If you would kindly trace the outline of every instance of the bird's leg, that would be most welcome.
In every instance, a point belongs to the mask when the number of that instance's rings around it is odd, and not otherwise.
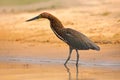
[[[71,73],[69,67],[66,65],[64,65],[66,69],[69,76],[69,80],[71,80]]]
[[[76,65],[77,66],[78,66],[79,56],[78,50],[76,49],[77,56]]]
[[[76,65],[76,80],[78,80],[78,73],[79,73],[78,69],[78,65]]]
[[[69,49],[69,55],[67,59],[64,64],[65,66],[66,64],[69,60],[71,56],[72,50],[73,50],[70,46]]]

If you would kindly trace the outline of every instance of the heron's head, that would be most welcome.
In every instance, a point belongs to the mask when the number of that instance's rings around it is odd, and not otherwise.
[[[50,13],[44,12],[42,13],[37,16],[30,19],[26,20],[26,22],[36,20],[41,18],[45,18],[50,19],[52,15]]]

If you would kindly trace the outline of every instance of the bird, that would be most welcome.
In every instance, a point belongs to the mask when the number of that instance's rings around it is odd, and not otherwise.
[[[48,19],[50,23],[50,26],[55,35],[61,40],[66,43],[69,47],[69,54],[64,64],[65,65],[67,64],[71,57],[72,51],[75,50],[76,50],[76,56],[77,54],[76,58],[77,57],[76,61],[76,65],[78,65],[79,57],[78,49],[79,50],[88,50],[90,49],[99,51],[100,49],[101,48],[97,45],[85,35],[82,33],[76,30],[69,28],[65,28],[60,20],[56,17],[50,13],[48,12],[42,12],[42,13],[38,15],[35,17],[31,18],[25,21],[27,22],[43,18]]]

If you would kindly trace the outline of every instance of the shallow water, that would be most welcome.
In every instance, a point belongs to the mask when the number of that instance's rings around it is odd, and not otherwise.
[[[77,67],[75,64],[75,60],[70,60],[67,67],[63,65],[65,61],[64,59],[48,59],[40,58],[22,57],[0,57],[1,66],[0,67],[1,68],[0,71],[1,71],[0,74],[4,74],[0,79],[11,80],[16,80],[20,79],[24,80],[28,79],[26,80],[102,80],[119,80],[120,78],[119,76],[120,72],[120,64],[119,62],[115,63],[105,62],[89,62],[79,61],[79,65]],[[9,77],[8,79],[4,76],[8,76]],[[24,78],[21,78],[22,77]]]
[[[75,51],[73,51],[71,59],[68,63],[68,65],[67,67],[63,65],[68,55],[68,51],[66,47],[67,46],[61,47],[49,45],[44,45],[32,46],[26,46],[26,44],[10,43],[6,43],[6,46],[5,43],[3,48],[1,45],[0,54],[0,80],[120,80],[120,49],[119,45],[117,46],[112,46],[114,45],[108,46],[110,45],[101,46],[101,50],[99,52],[90,50],[86,51],[82,51],[82,50],[79,51],[80,57],[80,59],[78,67],[77,68],[75,64],[76,62],[76,58]]]
[[[18,63],[33,64],[64,64],[65,60],[66,59],[54,59],[40,58],[25,57],[0,57],[0,62],[11,62]],[[97,61],[91,62],[79,61],[79,65],[87,67],[102,67],[111,68],[120,69],[120,61],[114,62],[109,62],[111,61],[107,62],[109,61],[105,62],[106,61],[102,62],[104,61],[100,62]],[[71,64],[75,64],[76,61],[74,60],[70,60],[69,63]]]
[[[0,76],[1,74],[0,80],[119,80],[120,78],[120,69],[109,68],[103,67],[105,68],[101,67],[87,67],[79,65],[80,66],[76,66],[72,64],[67,65],[69,66],[63,66],[65,65],[55,63],[49,64],[43,64],[45,63],[40,64],[36,64],[20,63],[11,63],[3,62],[5,63],[0,63]]]

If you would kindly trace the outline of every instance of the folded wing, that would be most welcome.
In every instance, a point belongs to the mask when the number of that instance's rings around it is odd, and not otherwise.
[[[74,49],[85,50],[91,49],[96,50],[100,50],[100,47],[98,46],[87,37],[83,34],[75,30],[69,28],[65,28],[64,32],[66,33],[65,36],[63,36],[65,40],[66,40],[68,45],[72,46]]]

